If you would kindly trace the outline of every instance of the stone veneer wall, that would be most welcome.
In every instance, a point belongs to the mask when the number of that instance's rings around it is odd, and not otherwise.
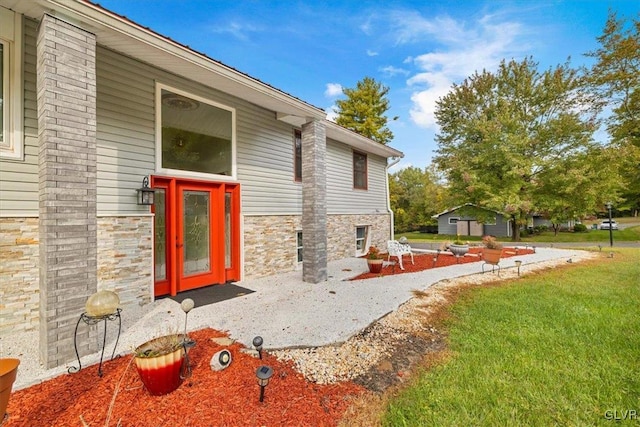
[[[97,277],[99,290],[107,289],[118,293],[125,320],[141,306],[151,303],[153,299],[152,257],[153,253],[152,228],[153,216],[143,216],[141,217],[100,217],[97,221],[98,230]],[[0,336],[4,335],[37,330],[39,325],[39,241],[39,218],[0,218],[0,299]]]
[[[11,333],[17,333],[37,330],[39,323],[39,243],[38,218],[0,218],[0,336]]]
[[[328,215],[328,253],[330,261],[355,256],[355,230],[356,226],[369,226],[370,238],[370,244],[377,246],[382,252],[386,251],[387,243],[390,237],[390,231],[391,217],[389,213],[384,214],[358,215]]]
[[[243,221],[244,235],[244,278],[250,278],[267,276],[282,272],[295,270],[298,266],[297,259],[297,245],[296,232],[302,230],[302,221],[301,216],[292,216],[245,216]]]
[[[301,216],[244,216],[244,278],[262,277],[298,269],[296,232],[301,230]],[[390,232],[390,215],[385,213],[380,215],[329,215],[327,222],[328,247],[327,260],[331,261],[355,256],[355,226],[370,225],[371,242],[385,251]]]
[[[99,217],[97,222],[98,230],[98,245],[97,270],[98,290],[110,290],[116,292],[119,296],[124,317],[127,307],[134,308],[151,303],[153,299],[153,215],[144,216],[117,216]]]

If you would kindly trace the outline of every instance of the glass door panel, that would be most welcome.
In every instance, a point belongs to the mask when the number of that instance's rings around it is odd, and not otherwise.
[[[166,196],[166,192],[164,188],[157,188],[155,191],[155,212],[154,235],[154,239],[155,243],[154,248],[155,278],[156,281],[160,281],[167,280],[167,245]]]
[[[183,257],[183,272],[184,276],[206,273],[211,270],[210,235],[210,214],[209,210],[210,202],[210,193],[202,191],[193,191],[185,190],[183,193],[183,207],[184,211],[183,220],[183,236],[184,240]]]
[[[225,264],[225,268],[231,268],[232,264],[232,234],[231,197],[231,193],[225,191],[225,214],[224,231],[225,243],[224,250]]]

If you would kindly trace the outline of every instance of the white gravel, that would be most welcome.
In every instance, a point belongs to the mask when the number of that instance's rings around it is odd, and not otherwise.
[[[346,280],[367,270],[363,259],[350,258],[329,263],[328,270],[329,278],[325,283],[313,284],[303,282],[301,271],[253,280],[241,281],[238,285],[256,291],[248,295],[193,309],[189,314],[188,329],[195,330],[207,327],[229,332],[230,337],[249,347],[254,336],[261,335],[264,339],[264,347],[282,359],[292,360],[299,370],[311,380],[321,383],[329,383],[358,376],[391,352],[394,339],[401,339],[414,328],[423,327],[416,319],[412,290],[425,290],[435,284],[445,285],[453,279],[470,283],[479,283],[496,278],[494,273],[480,274],[481,263],[469,263],[412,273],[355,281]],[[155,335],[183,329],[185,316],[178,303],[164,298],[137,313],[122,312],[124,329],[117,347],[117,353],[124,354]],[[66,366],[46,371],[38,361],[38,331],[0,337],[0,357],[18,357],[21,361],[14,389],[20,389],[67,372],[68,367],[78,362],[72,361]],[[571,260],[575,262],[597,255],[586,251],[539,248],[535,254],[520,256],[522,274]],[[515,258],[506,258],[500,264],[502,268],[501,278],[516,277]],[[95,369],[100,353],[82,358],[84,369]],[[372,329],[365,339],[357,333],[371,325]],[[114,342],[107,344],[105,354],[108,360]]]

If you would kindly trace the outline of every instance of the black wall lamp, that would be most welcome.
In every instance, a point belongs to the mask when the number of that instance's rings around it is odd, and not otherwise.
[[[144,176],[142,183],[142,187],[137,190],[137,205],[143,205],[148,206],[154,204],[154,195],[155,191],[149,187],[149,176]]]

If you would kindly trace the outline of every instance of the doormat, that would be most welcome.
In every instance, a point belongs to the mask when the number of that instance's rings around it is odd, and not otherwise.
[[[191,298],[194,302],[196,307],[212,304],[252,293],[255,291],[229,283],[227,283],[220,285],[212,285],[191,290],[179,293],[175,296],[162,296],[156,299],[170,298],[179,303],[180,303],[187,298]]]

